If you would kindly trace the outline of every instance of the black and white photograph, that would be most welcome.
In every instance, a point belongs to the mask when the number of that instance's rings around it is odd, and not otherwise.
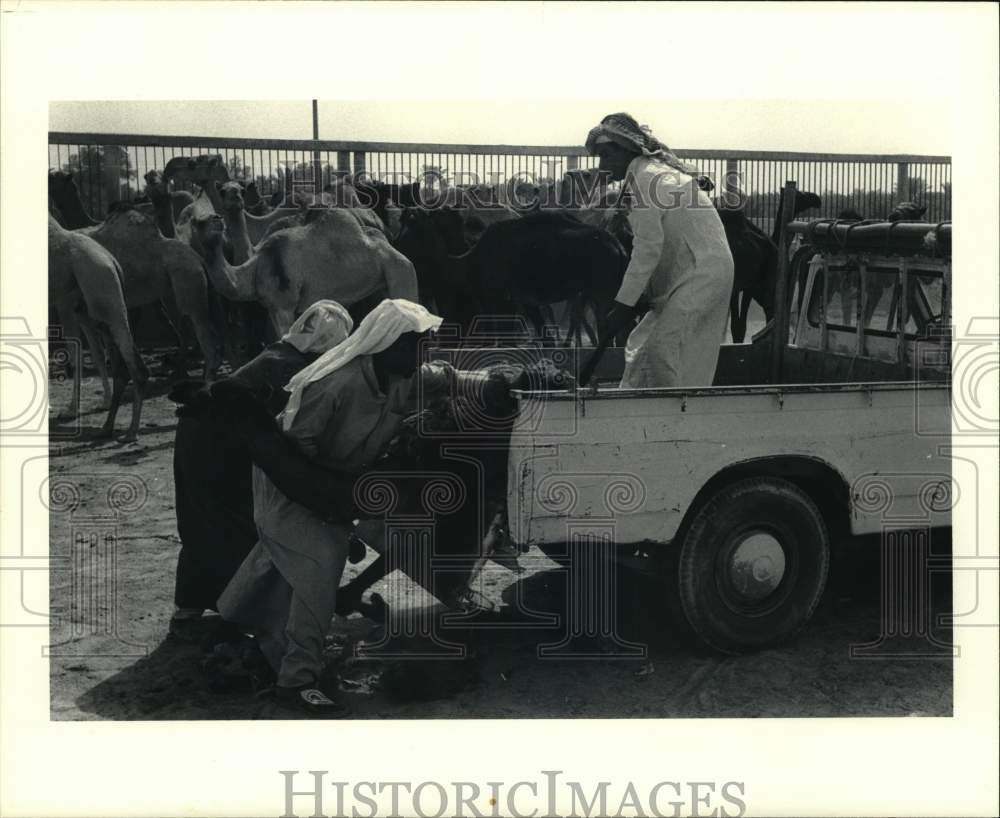
[[[13,28],[36,34],[74,11],[4,3],[5,87],[40,85],[4,100],[33,123],[29,141],[4,114],[3,267],[4,683],[30,662],[37,713],[48,729],[130,731],[133,753],[169,734],[159,772],[173,781],[224,756],[267,799],[196,808],[179,783],[150,814],[413,815],[736,815],[833,813],[803,788],[754,783],[756,730],[790,757],[788,770],[818,770],[824,731],[838,743],[826,782],[865,775],[861,758],[889,737],[921,758],[885,774],[885,788],[910,800],[872,805],[873,782],[842,794],[848,814],[989,814],[996,791],[998,317],[996,68],[997,9],[986,4],[737,5],[731,25],[722,4],[290,4],[270,39],[264,25],[282,4],[85,4],[108,20],[101,46],[117,43],[114,80],[96,72],[91,94],[20,46]],[[961,726],[971,744],[964,795],[946,802],[950,771],[933,779],[931,763],[912,730],[950,737]],[[495,16],[497,31],[523,34],[474,66],[452,37]],[[968,66],[934,56],[922,37],[970,30]],[[93,792],[72,813],[126,815]],[[714,743],[729,745],[725,769],[696,769]],[[464,768],[497,754],[518,776]],[[610,768],[572,765],[587,743]],[[327,745],[326,757],[292,750],[298,738]],[[11,816],[38,810],[22,787]],[[658,26],[677,51],[649,51]],[[685,759],[683,734],[709,742]],[[340,765],[358,736],[368,749]],[[35,186],[19,205],[18,179]]]

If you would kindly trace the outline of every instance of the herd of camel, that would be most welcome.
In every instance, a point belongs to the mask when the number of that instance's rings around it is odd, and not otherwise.
[[[187,318],[204,359],[204,379],[214,379],[224,357],[234,366],[247,360],[231,332],[232,313],[220,315],[220,304],[259,305],[269,318],[271,339],[281,335],[304,309],[319,299],[333,299],[350,308],[375,303],[383,297],[419,300],[441,309],[448,287],[433,292],[420,268],[418,249],[408,249],[400,234],[410,216],[411,234],[425,212],[402,210],[420,186],[369,185],[346,177],[331,182],[319,199],[276,200],[274,208],[261,199],[254,185],[231,180],[221,155],[173,158],[163,169],[147,172],[144,202],[114,203],[103,221],[94,221],[86,211],[72,173],[49,171],[49,298],[64,339],[85,340],[103,384],[107,416],[102,432],[111,436],[127,378],[133,383],[132,417],[126,440],[137,436],[147,372],[130,330],[130,312],[140,307],[155,306],[173,327]],[[767,236],[739,210],[720,211],[734,259],[735,277],[731,310],[733,340],[743,341],[750,300],[756,300],[770,316],[777,257],[776,236]],[[574,192],[581,188],[594,192],[592,170],[568,173],[554,194],[573,221],[614,236],[627,252],[631,248],[626,219],[607,197],[582,206]],[[444,208],[446,215],[462,214],[457,248],[473,246],[489,233],[501,234],[491,223],[518,218],[514,209],[492,206],[486,191],[473,191],[481,207]],[[74,366],[71,400],[59,417],[73,417],[80,403],[80,366]],[[799,193],[794,204],[795,215],[821,204],[813,193]],[[539,301],[558,301],[568,297],[557,289]],[[527,277],[523,287],[537,286],[537,276]],[[199,190],[196,196],[183,189],[186,184]],[[709,180],[698,180],[705,190],[711,187]],[[108,356],[114,388],[109,385]]]
[[[181,317],[189,320],[204,359],[204,379],[213,380],[222,362],[226,339],[212,308],[211,289],[230,301],[260,303],[267,311],[278,336],[286,331],[297,315],[314,302],[327,297],[351,305],[380,292],[391,298],[418,299],[414,266],[391,245],[376,216],[362,208],[325,208],[318,215],[299,206],[277,208],[261,217],[246,211],[242,185],[229,179],[221,160],[202,157],[146,174],[148,205],[113,205],[106,219],[98,223],[85,212],[73,175],[59,171],[49,172],[49,298],[65,339],[85,339],[102,380],[109,412],[102,432],[111,435],[127,376],[134,382],[133,413],[127,439],[136,438],[147,374],[132,337],[128,312],[146,305],[160,306],[173,325]],[[80,403],[80,366],[76,366],[70,401],[59,417],[72,417]],[[200,186],[199,197],[169,187],[188,180]],[[112,359],[114,388],[110,390],[105,355]]]

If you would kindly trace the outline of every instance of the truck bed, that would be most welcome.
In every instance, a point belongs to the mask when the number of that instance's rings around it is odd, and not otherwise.
[[[513,538],[525,544],[560,543],[590,524],[613,534],[616,542],[670,542],[700,490],[726,474],[796,476],[825,481],[849,507],[851,532],[859,534],[879,531],[890,510],[893,517],[923,521],[930,526],[950,525],[949,514],[926,509],[926,498],[950,481],[950,460],[940,454],[949,438],[950,387],[945,383],[894,382],[707,387],[702,389],[598,390],[594,393],[518,393],[520,416],[510,443],[508,511]],[[873,494],[891,500],[891,510],[872,499]]]

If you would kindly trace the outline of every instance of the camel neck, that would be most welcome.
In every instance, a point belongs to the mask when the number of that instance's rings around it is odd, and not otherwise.
[[[203,189],[215,212],[224,215],[224,211],[221,198],[219,194],[216,182],[209,180]]]
[[[780,239],[783,214],[784,200],[784,190],[783,188],[779,196],[779,200],[771,237],[773,242],[777,245]]]
[[[169,195],[165,197],[156,196],[153,200],[153,205],[154,213],[158,227],[162,235],[166,238],[176,238],[176,229],[174,220],[172,203]]]
[[[77,229],[96,225],[100,223],[95,220],[86,212],[78,195],[74,196],[65,196],[56,201],[56,205],[62,217],[65,224],[68,229]]]
[[[248,234],[245,209],[224,209],[224,218],[233,250],[233,258],[235,265],[243,264],[250,258],[253,248]]]
[[[225,258],[221,236],[216,236],[205,243],[206,267],[211,284],[224,298],[237,301],[252,301],[256,299],[255,276],[252,261],[241,265],[230,265]]]
[[[206,250],[206,263],[209,268],[215,271],[225,272],[229,265],[224,252],[224,241],[220,237],[207,243]]]

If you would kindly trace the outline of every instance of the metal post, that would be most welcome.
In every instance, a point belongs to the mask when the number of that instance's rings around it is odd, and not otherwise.
[[[897,173],[896,196],[895,205],[908,200],[909,196],[909,166],[906,162],[897,164]]]
[[[323,188],[321,151],[316,148],[313,153],[313,168],[314,178],[313,180],[314,194],[317,199],[321,196]],[[319,140],[318,106],[318,101],[314,99],[312,103],[313,138],[314,142]]]
[[[860,260],[858,266],[859,291],[856,309],[856,356],[864,356],[866,351],[865,327],[868,310],[868,267],[866,261]]]
[[[770,370],[770,383],[775,384],[781,381],[783,355],[788,336],[789,308],[787,293],[790,265],[789,253],[790,235],[787,227],[794,217],[794,205],[797,187],[795,181],[786,181],[782,200],[784,204],[781,213],[781,221],[778,226],[779,234],[779,268],[775,285],[774,312],[775,317],[772,329],[772,340]]]

